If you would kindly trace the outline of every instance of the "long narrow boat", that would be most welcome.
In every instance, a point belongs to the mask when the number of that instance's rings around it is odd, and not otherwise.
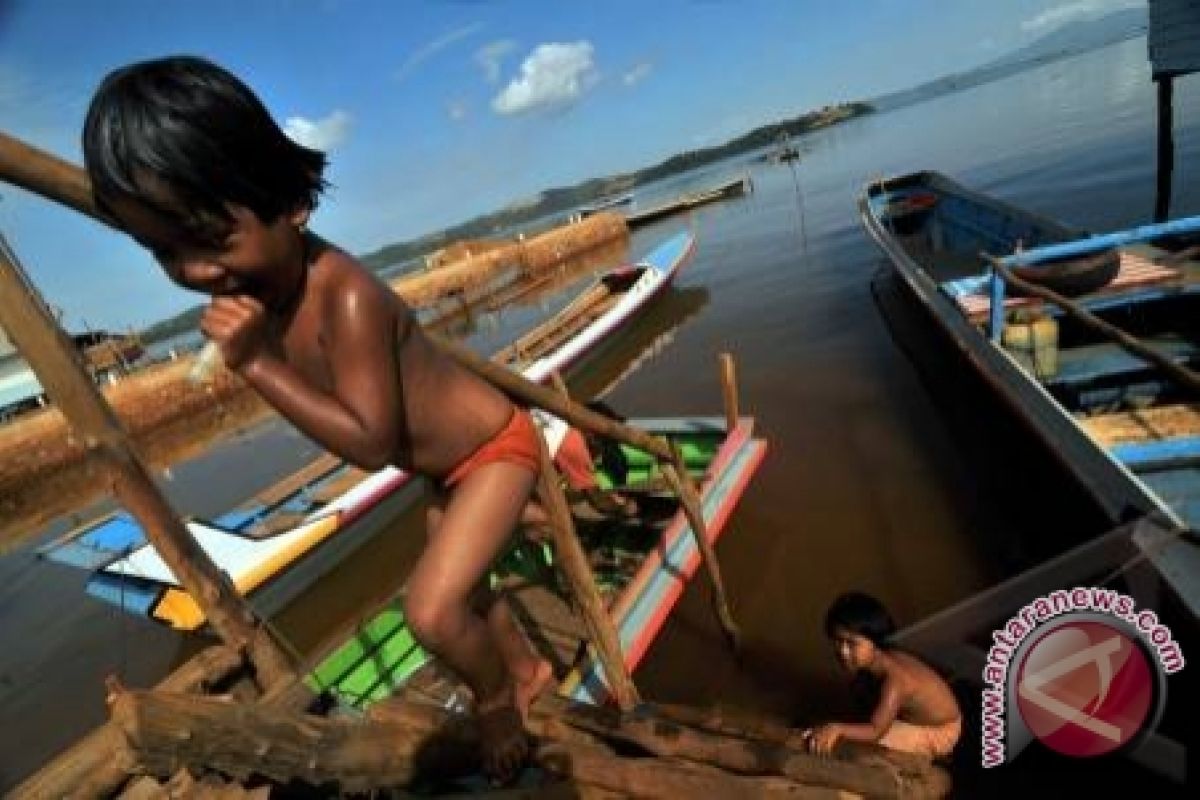
[[[663,242],[640,262],[611,270],[588,287],[556,315],[533,329],[496,354],[493,360],[542,381],[553,371],[564,371],[575,364],[585,355],[595,355],[598,344],[669,287],[694,251],[695,239],[691,233],[684,231]]]
[[[750,177],[746,176],[731,180],[709,189],[686,194],[673,200],[650,207],[636,210],[626,215],[626,223],[632,228],[653,222],[670,215],[687,211],[709,203],[743,196],[754,191]]]
[[[1170,527],[1197,529],[1200,517],[1200,404],[1158,370],[1056,307],[1026,296],[1006,296],[1000,326],[991,324],[991,276],[980,252],[1004,256],[1026,249],[1078,239],[1083,233],[968,189],[937,173],[921,172],[869,184],[858,201],[862,222],[908,287],[971,364],[1090,493],[1114,527],[1135,517],[1160,514]],[[1100,259],[1050,267],[1045,277],[1077,305],[1139,338],[1143,343],[1181,365],[1200,366],[1200,262],[1173,259],[1167,251],[1147,244],[1118,248],[1113,270]],[[1136,542],[1196,615],[1200,609],[1200,547],[1178,536],[1167,542]],[[1025,274],[1038,278],[1035,264]]]
[[[391,467],[369,474],[330,456],[321,457],[304,469],[216,519],[194,519],[186,523],[195,538],[261,614],[273,614],[371,538],[420,494],[420,484],[404,471]],[[138,523],[124,511],[81,525],[40,549],[41,556],[91,572],[86,591],[127,611],[185,630],[194,630],[206,622],[201,610],[146,539]],[[617,268],[584,292],[582,297],[540,327],[518,355],[506,350],[494,357],[533,381],[546,381],[553,372],[564,371],[603,342],[668,286],[694,249],[694,236],[684,231],[663,242],[639,264]]]
[[[659,494],[655,458],[623,445],[618,452],[601,455],[596,466],[599,485],[637,493],[646,514],[638,522],[604,522],[581,532],[615,624],[629,671],[639,664],[701,561],[690,526],[672,498]],[[343,705],[363,708],[402,689],[453,708],[463,699],[461,684],[418,647],[405,622],[400,601],[396,600],[360,627],[346,642],[323,659],[308,678],[312,689],[333,694]],[[586,647],[586,632],[555,586],[550,548],[520,543],[500,562],[493,577],[507,586],[518,617],[524,619],[533,642],[554,667],[561,694],[573,699],[599,703],[608,699],[608,688],[601,669]],[[743,418],[729,431],[723,418],[688,418],[672,420],[632,420],[630,424],[668,438],[681,448],[691,477],[701,482],[701,501],[710,541],[716,541],[766,452],[766,442],[753,436],[753,419]]]

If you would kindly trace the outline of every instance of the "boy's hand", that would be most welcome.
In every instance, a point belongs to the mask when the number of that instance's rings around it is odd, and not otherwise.
[[[230,369],[238,372],[258,356],[265,342],[267,319],[264,306],[256,299],[247,295],[214,297],[202,316],[200,327],[204,334],[219,346],[225,365]]]
[[[831,755],[837,742],[842,736],[838,724],[825,724],[812,729],[806,732],[806,737],[809,750],[819,755]]]

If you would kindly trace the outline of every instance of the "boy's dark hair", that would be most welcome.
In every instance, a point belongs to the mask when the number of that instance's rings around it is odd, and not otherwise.
[[[834,628],[841,628],[865,637],[877,646],[887,646],[887,640],[895,631],[895,625],[890,615],[879,600],[862,592],[847,592],[838,597],[831,605],[826,613],[825,624],[826,635],[832,639]]]
[[[325,185],[322,175],[327,160],[323,153],[296,144],[283,133],[262,103],[244,83],[224,69],[199,57],[178,56],[136,63],[113,71],[104,79],[92,99],[83,129],[83,153],[99,210],[111,214],[110,202],[124,198],[148,206],[200,239],[216,235],[232,221],[225,204],[245,206],[266,223],[302,207],[314,208]]]

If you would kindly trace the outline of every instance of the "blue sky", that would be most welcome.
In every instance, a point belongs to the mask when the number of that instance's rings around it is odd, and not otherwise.
[[[109,70],[132,61],[175,53],[199,54],[222,64],[246,80],[293,136],[330,153],[332,189],[314,218],[314,228],[351,252],[362,253],[535,197],[543,189],[651,165],[679,151],[721,143],[756,126],[839,101],[865,98],[988,61],[1065,23],[1138,3],[1130,0],[630,0],[591,2],[493,0],[0,0],[0,130],[79,163],[78,133],[92,89]],[[0,183],[0,227],[47,298],[62,310],[68,327],[139,327],[201,301],[167,283],[147,256],[120,235]]]

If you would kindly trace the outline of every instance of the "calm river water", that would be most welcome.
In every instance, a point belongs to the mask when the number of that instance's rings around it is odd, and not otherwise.
[[[628,416],[720,413],[716,353],[729,349],[737,358],[743,410],[754,414],[771,450],[718,548],[733,606],[748,642],[740,659],[727,654],[710,612],[704,580],[691,587],[636,678],[644,694],[653,699],[743,708],[798,723],[846,709],[847,696],[822,633],[823,610],[836,594],[854,587],[882,598],[903,627],[1097,532],[1096,513],[971,377],[894,283],[858,222],[854,199],[865,181],[883,175],[932,168],[1015,203],[1099,232],[1149,220],[1154,205],[1155,108],[1143,39],[1137,39],[914,106],[861,118],[797,141],[805,155],[795,167],[739,159],[675,179],[638,197],[642,203],[749,172],[755,193],[637,231],[630,252],[640,254],[682,226],[695,228],[699,248],[672,295],[589,372],[571,379],[576,393],[604,390],[648,346],[653,354],[610,390],[607,400]],[[29,550],[0,557],[0,790],[104,717],[102,676],[115,673],[130,685],[149,685],[196,648],[197,642],[119,614],[84,594],[82,574],[37,561]],[[278,424],[175,469],[166,486],[181,509],[213,514],[315,455],[312,445]],[[422,535],[414,518],[366,547],[275,621],[301,650],[383,585],[398,585]],[[1177,82],[1174,216],[1200,213],[1200,77]],[[567,291],[483,324],[476,341],[487,350],[564,302]],[[1004,779],[1018,786],[1038,768],[1032,758],[1022,771],[1014,765]]]

